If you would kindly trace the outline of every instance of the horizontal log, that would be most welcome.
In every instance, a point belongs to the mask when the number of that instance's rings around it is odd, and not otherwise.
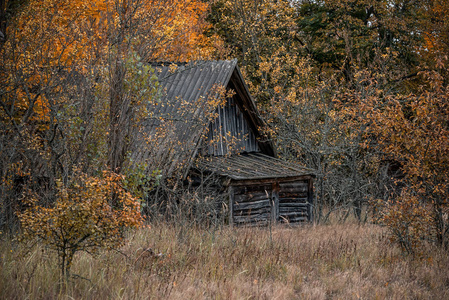
[[[237,216],[248,216],[257,215],[265,213],[269,213],[271,212],[271,208],[270,207],[266,207],[264,208],[255,209],[239,210],[234,210],[234,215]]]
[[[280,210],[279,215],[281,216],[288,217],[301,216],[305,216],[307,215],[307,211],[285,211],[281,212]]]
[[[287,193],[283,192],[279,192],[279,197],[284,198],[307,198],[308,194],[305,192],[303,193],[302,191],[301,193],[297,192],[293,193],[294,192]]]
[[[299,187],[304,188],[302,187],[307,187],[308,184],[307,181],[295,181],[297,182],[280,183],[280,188],[292,188]]]
[[[297,212],[306,213],[308,212],[308,208],[304,207],[281,207],[277,210],[282,214],[282,213]]]
[[[280,192],[297,192],[295,193],[307,192],[308,188],[308,187],[306,184],[305,186],[291,187],[280,187]]]
[[[280,198],[279,201],[280,203],[287,204],[291,203],[293,205],[298,204],[299,206],[302,205],[308,205],[307,198]]]
[[[269,193],[272,189],[272,185],[271,184],[269,185],[256,185],[238,186],[234,187],[234,191],[235,195],[239,195],[251,193],[256,192],[264,192],[266,189]]]
[[[270,207],[270,200],[268,199],[263,199],[265,200],[261,200],[252,202],[234,202],[234,210],[238,210],[257,209],[263,207]]]
[[[280,214],[293,213],[307,213],[308,211],[306,207],[279,207],[279,212]]]
[[[271,217],[271,213],[264,213],[262,214],[255,215],[249,216],[234,216],[233,219],[235,223],[246,223],[255,222],[268,221]]]
[[[270,198],[270,193],[269,191],[267,196],[267,193],[263,192],[264,193],[251,193],[244,195],[235,195],[234,199],[235,199],[236,202],[244,202],[257,201],[266,199]]]
[[[305,181],[310,180],[314,178],[316,176],[312,175],[307,175],[291,176],[285,175],[287,176],[280,176],[282,175],[276,176],[276,175],[272,177],[271,176],[262,178],[260,177],[255,178],[237,179],[233,179],[230,183],[230,185],[237,186],[245,186],[259,184],[270,184],[275,182],[286,183],[292,182],[292,180],[303,180],[301,181],[307,180]]]
[[[304,222],[308,221],[308,217],[296,217],[294,218],[279,218],[280,222],[287,223],[287,222],[289,223]]]

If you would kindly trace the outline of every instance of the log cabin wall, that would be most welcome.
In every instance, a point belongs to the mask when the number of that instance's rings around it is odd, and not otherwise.
[[[299,181],[280,183],[279,186],[279,221],[283,222],[287,222],[291,223],[294,222],[309,221],[309,207],[311,203],[309,203],[309,196],[308,189],[309,185],[307,180],[303,180]]]
[[[271,222],[290,223],[309,222],[313,221],[312,209],[313,205],[313,183],[311,178],[306,179],[290,181],[275,180],[263,183],[255,181],[229,187],[230,223],[236,225],[243,225],[252,224],[265,225]]]
[[[223,180],[224,190],[227,190],[229,202],[229,222],[236,225],[255,224],[267,224],[275,222],[289,223],[308,222],[313,221],[313,180],[315,176],[312,170],[301,167],[293,163],[259,153],[248,153],[226,156],[216,156],[204,157],[196,162],[195,169],[219,175]]]
[[[231,189],[233,193],[231,203],[233,215],[232,216],[232,223],[238,225],[248,224],[250,223],[267,224],[272,219],[273,207],[271,202],[272,198],[272,184],[267,184],[261,185],[255,184],[253,185],[238,186]]]
[[[227,188],[230,201],[230,221],[236,224],[247,224],[277,222],[298,222],[312,219],[312,180],[314,171],[284,160],[277,159],[274,145],[268,136],[262,130],[266,125],[262,119],[252,98],[237,65],[237,60],[230,61],[202,61],[180,64],[154,63],[154,67],[159,81],[158,100],[151,104],[148,110],[151,113],[145,123],[145,128],[136,139],[140,141],[132,148],[133,162],[150,166],[147,171],[160,170],[165,178],[176,177],[193,178],[202,184],[202,174],[217,175],[221,178],[216,191],[220,193]],[[211,107],[207,104],[210,97],[219,97],[213,89],[218,86],[236,92],[223,106]],[[214,112],[218,113],[214,122],[209,122],[209,115]],[[308,181],[308,190],[304,193],[304,185]],[[303,195],[307,195],[307,205]]]

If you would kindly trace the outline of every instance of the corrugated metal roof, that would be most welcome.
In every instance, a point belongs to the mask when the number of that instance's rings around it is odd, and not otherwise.
[[[150,115],[140,136],[140,140],[132,151],[131,161],[135,164],[146,164],[150,170],[160,169],[163,175],[170,176],[177,171],[182,171],[185,176],[197,154],[198,150],[211,121],[207,116],[218,108],[208,104],[209,100],[218,98],[214,86],[228,87],[230,83],[240,96],[249,123],[253,128],[257,137],[261,136],[258,128],[263,127],[263,122],[250,95],[247,87],[237,66],[237,60],[224,61],[200,61],[178,65],[169,63],[165,64],[154,65],[159,83],[158,101],[153,103],[149,109]],[[212,157],[202,162],[202,167],[236,180],[258,178],[275,178],[310,175],[311,171],[261,153],[255,153],[221,157]],[[258,141],[263,153],[275,155],[270,141]]]
[[[150,115],[141,138],[148,139],[147,143],[141,143],[139,148],[133,150],[132,158],[133,162],[146,162],[153,169],[160,169],[167,176],[177,169],[185,167],[186,162],[188,165],[195,155],[203,134],[209,125],[205,115],[212,107],[208,107],[207,100],[217,96],[214,87],[219,86],[226,87],[237,65],[237,60],[224,61],[199,61],[181,65],[169,64],[154,66],[159,82],[159,94],[158,101],[151,105],[149,109]]]
[[[265,155],[261,153],[249,153],[237,155],[216,157],[206,157],[198,161],[195,167],[201,170],[206,170],[215,173],[219,175],[228,177],[234,180],[237,180],[283,178],[314,175],[314,171],[286,161]]]

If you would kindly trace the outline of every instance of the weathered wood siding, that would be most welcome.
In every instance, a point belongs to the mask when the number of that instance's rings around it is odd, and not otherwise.
[[[280,183],[279,198],[279,221],[292,223],[293,222],[300,222],[309,220],[308,185],[308,181],[298,181],[296,182]]]
[[[234,194],[231,209],[233,213],[232,220],[232,224],[240,225],[254,223],[267,223],[270,221],[272,212],[271,196],[272,192],[272,184],[267,185],[254,185],[235,187],[233,188]]]
[[[218,107],[216,111],[217,117],[214,121],[210,123],[208,130],[208,135],[206,141],[208,155],[221,156],[232,153],[252,152],[256,152],[260,151],[256,138],[243,114],[235,101],[235,95],[233,98],[229,98],[224,106]]]
[[[312,183],[312,179],[301,180],[277,183],[279,182],[274,181],[270,183],[262,183],[255,181],[250,185],[229,186],[231,223],[238,225],[251,224],[255,223],[260,224],[267,224],[270,222],[293,223],[312,221],[312,204],[313,198]]]

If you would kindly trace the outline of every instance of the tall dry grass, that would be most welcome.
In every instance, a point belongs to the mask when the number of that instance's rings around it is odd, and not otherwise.
[[[298,299],[449,299],[449,256],[447,252],[429,247],[426,257],[420,259],[402,255],[396,246],[390,244],[382,228],[374,225],[360,225],[354,224],[289,227],[258,228],[233,228],[225,227],[207,230],[195,228],[185,224],[178,226],[161,223],[130,233],[128,243],[118,251],[105,251],[95,257],[83,252],[76,257],[72,270],[75,275],[67,285],[59,281],[56,256],[39,245],[32,247],[18,244],[4,237],[1,244],[0,281],[1,298],[8,299]]]

